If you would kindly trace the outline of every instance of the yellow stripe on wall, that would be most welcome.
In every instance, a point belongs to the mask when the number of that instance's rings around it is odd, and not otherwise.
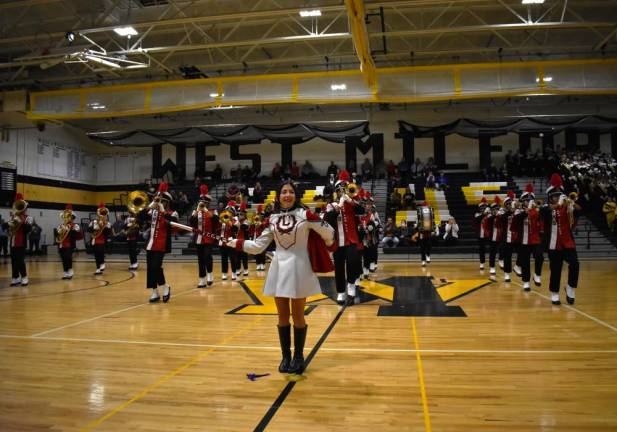
[[[127,191],[117,191],[99,192],[76,189],[39,185],[27,183],[17,183],[17,191],[23,194],[26,201],[34,201],[65,204],[70,203],[74,205],[82,205],[97,206],[101,201],[107,204],[111,204],[115,198],[119,198],[122,193],[127,193]]]

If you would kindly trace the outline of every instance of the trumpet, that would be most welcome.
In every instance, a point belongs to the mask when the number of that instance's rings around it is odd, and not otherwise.
[[[359,192],[359,188],[357,184],[353,183],[349,183],[346,187],[345,189],[345,193],[351,198],[355,198],[358,194]]]
[[[576,202],[578,199],[578,193],[575,191],[568,193],[568,197],[571,201]]]
[[[58,229],[56,237],[57,243],[61,243],[65,240],[68,235],[70,231],[70,225],[72,222],[73,211],[67,209],[63,211],[59,214],[60,219],[63,221],[63,225]]]
[[[207,211],[208,209],[206,202],[200,201],[196,209],[197,212]]]
[[[219,218],[220,219],[222,223],[227,224],[233,219],[233,214],[232,212],[228,210],[225,210],[220,213]]]

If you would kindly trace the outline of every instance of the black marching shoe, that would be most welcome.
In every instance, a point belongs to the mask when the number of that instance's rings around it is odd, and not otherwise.
[[[282,354],[282,359],[278,369],[280,373],[289,373],[290,369],[291,357],[291,325],[289,324],[286,326],[277,326],[278,330],[279,338]]]
[[[152,297],[149,299],[149,303],[156,303],[160,301],[160,296],[156,296],[158,297]]]
[[[300,375],[304,372],[305,368],[304,358],[303,353],[306,337],[307,329],[308,325],[303,328],[298,328],[294,326],[294,356],[290,365],[289,369],[289,373],[294,374]]]
[[[167,295],[163,295],[163,302],[166,303],[168,302],[171,296],[171,286],[169,286],[168,294]]]

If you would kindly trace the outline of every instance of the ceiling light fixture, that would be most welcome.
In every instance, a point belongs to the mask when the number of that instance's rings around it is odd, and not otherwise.
[[[124,27],[120,27],[114,28],[114,32],[121,36],[125,37],[130,36],[134,36],[138,34],[138,33],[134,27],[130,26],[126,26]]]
[[[317,9],[313,10],[301,10],[299,13],[301,17],[316,17],[321,16],[321,11]]]
[[[546,1],[544,0],[522,0],[522,4],[538,4],[542,4]]]
[[[347,89],[346,84],[332,84],[331,86],[331,90],[334,91],[342,91]]]

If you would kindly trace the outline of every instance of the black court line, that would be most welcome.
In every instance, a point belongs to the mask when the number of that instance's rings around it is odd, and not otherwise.
[[[256,432],[264,431],[267,426],[292,390],[297,382],[291,381],[286,386],[259,423],[254,430]],[[306,370],[319,349],[324,342],[340,318],[347,307],[345,305],[338,313],[309,354],[305,361],[305,370]]]
[[[92,290],[110,286],[126,282],[134,278],[135,274],[131,272],[131,276],[126,279],[114,282],[110,282],[105,280],[99,280],[105,284],[92,287],[82,288],[66,291],[45,294],[35,295],[11,296],[4,296],[0,297],[0,302],[6,302],[20,300],[53,296],[61,295],[84,291]]]

